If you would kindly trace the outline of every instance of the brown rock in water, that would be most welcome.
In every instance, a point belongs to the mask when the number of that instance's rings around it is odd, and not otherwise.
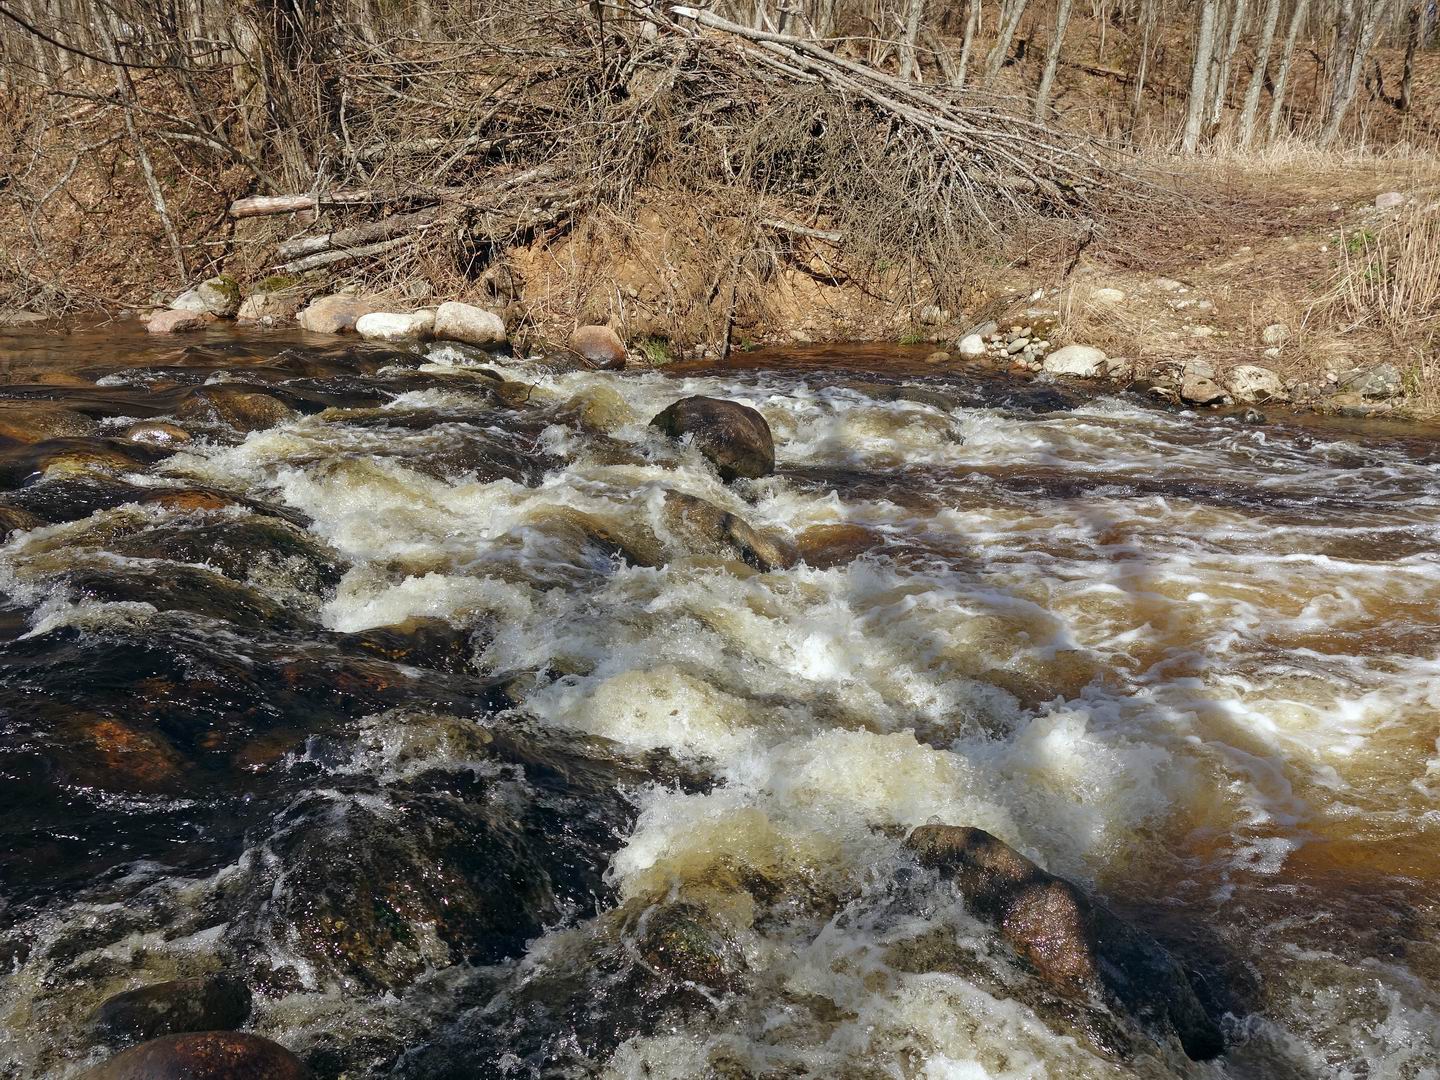
[[[44,525],[44,521],[35,514],[17,507],[0,506],[0,539],[8,539],[12,533],[31,529]]]
[[[950,362],[951,358],[950,354],[942,350],[938,350],[931,353],[925,358],[925,363],[933,365],[942,365]]]
[[[735,557],[762,571],[792,568],[800,559],[793,544],[777,535],[756,530],[740,517],[702,499],[670,490],[664,496],[664,522],[671,532],[689,551]]]
[[[156,421],[146,421],[131,425],[124,430],[123,437],[128,441],[160,446],[171,446],[191,441],[191,435],[178,425]]]
[[[624,343],[611,327],[600,325],[586,325],[578,328],[572,333],[569,343],[570,350],[580,356],[592,367],[603,370],[624,368],[627,352]]]
[[[280,1045],[258,1035],[232,1032],[204,1032],[164,1036],[141,1044],[83,1073],[80,1080],[310,1080],[312,1074],[296,1057]]]
[[[884,536],[863,526],[846,523],[811,526],[797,537],[797,544],[801,558],[807,565],[819,569],[827,569],[846,564],[868,552],[880,548],[885,542]]]
[[[295,416],[294,411],[274,396],[235,386],[200,386],[178,410],[178,415],[184,418],[226,423],[237,431],[246,432],[272,427]]]
[[[244,1024],[251,1011],[251,991],[242,983],[221,973],[207,976],[177,979],[141,987],[112,996],[99,1007],[94,1016],[94,1027],[99,1038],[112,1043],[136,1042],[178,1033],[233,1030]]]
[[[98,424],[89,417],[75,411],[42,404],[37,405],[26,402],[0,402],[0,436],[28,444],[55,438],[70,438],[91,436],[98,431]]]
[[[676,439],[689,435],[700,452],[715,465],[722,479],[729,482],[737,478],[759,478],[774,472],[774,449],[771,431],[764,417],[756,410],[739,402],[700,396],[678,400],[651,420],[651,425]]]
[[[146,323],[147,332],[153,334],[165,334],[200,330],[216,321],[215,316],[201,311],[167,309],[154,313]]]
[[[1190,1058],[1204,1061],[1224,1052],[1223,1036],[1204,1011],[1183,969],[1162,946],[1091,900],[1080,888],[1047,872],[997,838],[980,829],[943,825],[927,825],[916,828],[905,842],[922,864],[955,881],[972,913],[996,926],[1004,939],[1024,958],[1042,979],[1066,997],[1081,998],[1095,993],[1111,1000],[1147,1026],[1173,1032]]]
[[[314,301],[298,313],[297,320],[301,328],[314,333],[335,334],[353,331],[357,320],[362,316],[382,309],[383,305],[373,299],[344,295],[330,295]]]
[[[460,673],[469,670],[470,632],[437,617],[413,617],[398,623],[343,635],[343,641],[363,651],[390,661],[423,668]]]

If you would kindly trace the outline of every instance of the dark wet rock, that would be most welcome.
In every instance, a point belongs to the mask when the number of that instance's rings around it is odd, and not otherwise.
[[[1248,425],[1262,425],[1267,423],[1268,417],[1262,412],[1253,408],[1248,408],[1239,414],[1238,418],[1240,423]]]
[[[278,1044],[253,1033],[209,1032],[169,1035],[143,1043],[85,1072],[80,1080],[310,1080],[312,1074],[300,1060]]]
[[[763,571],[792,568],[799,560],[798,552],[792,543],[779,535],[755,529],[738,516],[700,498],[679,492],[667,491],[664,497],[663,520],[670,533],[691,553],[737,557],[749,565]]]
[[[652,419],[651,424],[672,438],[690,437],[699,451],[715,465],[722,479],[729,482],[739,478],[759,478],[774,472],[775,456],[771,431],[763,415],[756,410],[738,402],[695,395],[675,402]]]
[[[572,559],[578,564],[587,564],[597,569],[605,569],[605,565],[617,560],[633,566],[656,567],[664,564],[665,559],[661,544],[648,527],[629,519],[609,520],[568,507],[556,506],[541,509],[531,516],[530,525],[555,541],[573,549]]]
[[[205,565],[238,582],[283,578],[307,592],[317,593],[338,583],[348,565],[339,555],[303,528],[281,518],[259,515],[197,522],[187,518],[169,521],[125,536],[111,535],[105,540],[111,551],[132,557]]]
[[[287,404],[272,395],[237,386],[218,385],[197,388],[178,411],[179,417],[213,423],[223,423],[240,432],[254,431],[274,426],[294,417],[295,413]]]
[[[18,507],[8,506],[0,506],[0,539],[8,539],[12,533],[28,530],[39,527],[46,523],[39,516]]]
[[[232,883],[235,915],[226,926],[227,948],[255,963],[270,957],[270,942],[281,938],[304,965],[306,979],[326,985],[399,990],[432,969],[466,961],[487,965],[519,953],[526,942],[570,912],[588,912],[610,892],[601,874],[634,812],[618,785],[645,773],[579,756],[583,742],[561,750],[465,721],[417,716],[390,718],[392,729],[404,723],[420,739],[444,736],[445,759],[404,779],[336,778],[340,788],[299,799],[276,817],[265,860],[258,860]],[[275,971],[272,986],[282,990],[295,972]]]
[[[342,644],[396,663],[459,674],[469,671],[471,658],[471,632],[440,618],[416,617],[400,623],[339,636]]]
[[[689,1030],[715,1016],[724,997],[741,986],[746,974],[743,956],[730,930],[702,906],[682,900],[652,905],[634,900],[597,918],[550,950],[543,962],[515,977],[494,983],[479,974],[466,996],[493,1004],[466,1011],[434,1035],[428,1044],[403,1057],[393,1075],[410,1080],[461,1080],[502,1075],[590,1076],[594,1060],[605,1060],[625,1041],[668,1030]]]
[[[942,825],[927,825],[916,828],[905,842],[921,862],[956,883],[972,913],[992,924],[1041,979],[1065,997],[1080,999],[1093,994],[1112,1001],[1151,1030],[1175,1035],[1190,1058],[1205,1061],[1224,1052],[1224,1042],[1218,1027],[1205,1012],[1183,968],[1156,941],[1119,919],[1073,884],[1048,873],[999,839],[979,829]]]
[[[97,1035],[105,1041],[113,1043],[137,1042],[177,1033],[233,1030],[244,1024],[251,1011],[251,993],[243,983],[223,974],[178,979],[136,988],[110,997],[95,1011],[94,1024]]]
[[[622,396],[611,386],[602,385],[589,388],[569,400],[565,406],[566,411],[573,413],[581,429],[593,433],[611,433],[635,421],[639,418]]]
[[[717,990],[733,989],[744,964],[740,950],[727,932],[706,909],[696,904],[677,902],[647,912],[643,918],[643,930],[638,943],[639,952],[646,962],[657,971],[671,978],[699,984]]]
[[[2,402],[0,406],[0,437],[28,444],[56,438],[78,438],[93,435],[98,431],[97,422],[82,413],[41,403],[23,402]]]
[[[906,385],[889,388],[883,399],[894,401],[906,401],[930,406],[942,411],[949,411],[957,407],[960,403],[956,397],[930,388]]]
[[[102,479],[141,469],[163,455],[150,447],[109,440],[87,439],[52,439],[44,442],[0,452],[0,482],[12,487],[71,479],[76,480]]]
[[[190,442],[191,438],[189,433],[177,425],[159,421],[147,421],[130,425],[122,432],[122,437],[132,442],[146,443],[159,446],[174,446]]]
[[[569,340],[569,349],[584,360],[587,366],[603,370],[619,369],[624,367],[627,353],[624,343],[611,327],[600,325],[587,325],[576,328]]]

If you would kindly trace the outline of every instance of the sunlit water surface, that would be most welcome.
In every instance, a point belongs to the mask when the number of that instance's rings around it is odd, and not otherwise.
[[[0,549],[0,1027],[0,1076],[66,1077],[101,1058],[86,1019],[113,992],[224,966],[256,990],[252,1027],[294,1049],[323,1077],[795,1077],[984,1080],[1118,1076],[1433,1078],[1440,1076],[1440,555],[1440,445],[1428,431],[1162,412],[1137,399],[920,367],[911,355],[859,350],[749,357],[733,370],[560,374],[439,344],[414,353],[260,336],[161,346],[122,336],[10,340],[3,396],[73,408],[101,424],[87,439],[10,447],[5,504],[36,515]],[[980,826],[1090,890],[1180,956],[1231,1043],[1223,1058],[1200,1065],[1157,1043],[1116,1056],[1034,1007],[1025,974],[952,888],[919,879],[900,842],[927,821]],[[688,393],[753,404],[775,431],[777,474],[725,487],[699,453],[647,428],[650,417]],[[129,422],[177,414],[199,386],[238,382],[278,395],[297,415],[248,435],[210,421],[178,452],[95,462],[60,450],[114,449]],[[799,542],[805,563],[775,572],[677,547],[662,510],[665,491],[691,493]],[[646,944],[679,917],[701,970],[666,970]],[[419,618],[428,637],[419,650],[366,632]]]

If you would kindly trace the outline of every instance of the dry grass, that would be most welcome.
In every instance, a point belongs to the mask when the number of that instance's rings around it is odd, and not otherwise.
[[[1314,303],[1305,320],[1341,340],[1368,338],[1382,345],[1405,377],[1407,394],[1428,412],[1440,408],[1440,360],[1436,354],[1440,339],[1440,202],[1426,199],[1401,209],[1373,225],[1350,230],[1339,239],[1338,260],[1330,290]]]

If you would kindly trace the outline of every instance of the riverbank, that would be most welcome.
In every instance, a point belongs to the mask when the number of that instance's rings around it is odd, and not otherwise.
[[[1044,371],[1046,356],[1072,344],[1098,349],[1106,358],[1089,366],[1050,361],[1053,374],[1103,377],[1127,385],[1153,385],[1155,394],[1189,404],[1287,404],[1343,413],[1428,417],[1440,413],[1440,364],[1435,351],[1440,285],[1431,241],[1440,242],[1440,168],[1428,155],[1324,155],[1296,147],[1284,154],[1267,153],[1209,162],[1175,161],[1159,171],[1173,187],[1142,211],[1116,215],[1091,234],[1028,252],[995,244],[991,265],[966,267],[949,306],[908,284],[884,294],[821,268],[827,237],[790,237],[788,254],[769,269],[763,303],[741,304],[716,284],[713,256],[699,246],[695,220],[646,204],[629,219],[495,252],[484,275],[467,284],[434,280],[416,266],[410,275],[384,281],[344,266],[293,274],[271,274],[256,250],[277,244],[277,220],[235,221],[230,244],[237,254],[220,266],[234,291],[215,310],[244,323],[282,328],[316,298],[339,293],[359,299],[365,311],[415,312],[457,300],[493,313],[521,352],[563,349],[576,325],[593,323],[614,329],[635,365],[655,365],[771,346],[869,340],[932,347],[937,364],[976,364]],[[12,308],[5,319],[59,335],[69,326],[93,324],[96,312],[53,322]],[[118,306],[102,318],[144,320],[176,298],[141,288],[159,308]],[[314,231],[314,213],[287,228]],[[981,329],[984,348],[963,339]]]

